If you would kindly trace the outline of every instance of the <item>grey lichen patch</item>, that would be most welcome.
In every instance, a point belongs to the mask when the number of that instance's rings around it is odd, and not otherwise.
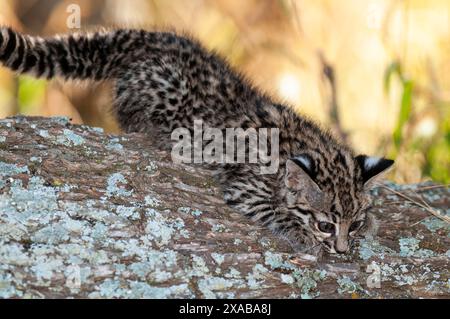
[[[155,196],[157,195],[146,195],[144,201],[145,199],[145,204],[150,207],[155,208],[159,207],[162,203],[160,199]]]
[[[60,126],[64,127],[70,124],[70,118],[66,117],[52,117],[51,116],[50,121],[58,126]]]
[[[122,152],[124,149],[123,145],[120,143],[120,139],[118,138],[112,138],[108,143],[106,146],[106,147],[109,151],[116,152]]]
[[[210,269],[210,265],[200,256],[196,255],[191,256],[191,261],[190,265],[176,271],[173,270],[184,257],[180,257],[176,252],[168,250],[167,251],[145,250],[143,246],[136,246],[136,241],[131,241],[131,245],[123,241],[122,249],[128,250],[127,256],[135,256],[142,260],[131,264],[125,269],[140,281],[132,281],[137,285],[130,286],[131,281],[107,280],[101,284],[97,295],[93,295],[90,297],[111,297],[120,298],[124,297],[164,298],[195,297],[189,285],[182,283],[194,278],[198,278],[196,289],[201,295],[196,295],[196,297],[217,298],[235,298],[232,289],[245,287],[245,281],[241,278],[241,274],[236,270],[230,271],[229,276],[219,277],[210,275],[214,272]],[[168,286],[168,290],[155,289],[147,283],[164,284],[169,282],[181,282],[180,284]],[[141,294],[141,290],[136,287],[142,287],[147,293]],[[178,287],[176,294],[173,287]]]
[[[400,287],[407,286],[413,286],[417,284],[426,285],[432,288],[435,293],[439,292],[447,295],[450,290],[447,285],[448,279],[448,271],[438,271],[430,269],[430,265],[428,264],[415,265],[398,263],[399,262],[393,262],[391,263],[383,263],[378,266],[381,272],[380,277],[382,283],[382,287],[385,282],[391,282]]]
[[[45,284],[45,283],[49,284],[54,276],[61,273],[63,269],[63,261],[61,258],[49,256],[42,256],[34,265],[29,268],[35,275],[37,279],[38,283]]]
[[[359,257],[364,260],[368,260],[373,257],[384,259],[386,255],[396,255],[402,257],[408,257],[425,258],[432,257],[437,255],[433,250],[420,248],[420,239],[411,237],[407,238],[399,238],[399,245],[401,251],[397,252],[392,249],[382,245],[378,242],[371,239],[365,239],[360,242],[359,251]]]
[[[266,251],[264,255],[265,260],[265,264],[269,266],[272,269],[280,269],[295,270],[298,268],[286,260],[286,258],[283,254],[279,253],[275,253],[270,251]]]
[[[28,167],[26,166],[18,166],[14,164],[10,164],[2,162],[0,162],[0,176],[4,177],[8,176],[12,176],[20,174],[28,174],[30,173]]]
[[[115,173],[110,176],[107,181],[107,185],[106,189],[108,198],[109,197],[115,196],[124,197],[128,197],[132,195],[132,191],[127,190],[122,186],[128,184],[127,180],[126,180],[125,176],[120,173]]]
[[[260,264],[256,264],[252,269],[252,272],[250,273],[246,276],[247,282],[248,287],[251,289],[257,289],[263,287],[263,283],[269,271],[267,268]]]
[[[15,274],[8,272],[4,271],[4,266],[0,264],[0,298],[23,298],[25,295],[24,291],[17,288],[23,286],[23,279]]]
[[[156,271],[151,274],[150,275],[149,277],[150,281],[157,283],[161,283],[165,282],[169,280],[173,277],[173,274],[170,272],[165,271],[157,269]]]
[[[228,231],[227,230],[226,226],[222,224],[216,224],[212,225],[212,231],[215,232],[219,233],[224,232]]]
[[[441,195],[437,193],[429,192],[423,194],[424,198],[429,202],[435,202],[440,200],[441,199]]]
[[[56,215],[58,210],[56,191],[53,188],[44,186],[44,180],[38,177],[31,177],[26,189],[20,180],[12,180],[9,192],[0,194],[0,212],[2,212],[0,219],[2,222],[0,228],[0,237],[18,240],[28,237],[28,227],[33,227],[34,233],[39,236],[39,231],[43,232],[45,228]],[[24,168],[19,169],[7,166],[8,170],[2,171],[14,174],[17,172],[25,172],[28,170]]]
[[[193,209],[189,207],[180,207],[179,209],[178,207],[178,212],[182,213],[183,214],[190,214],[195,217],[199,217],[204,213],[201,210],[197,209]]]
[[[289,284],[293,284],[295,281],[294,277],[290,275],[286,274],[281,274],[281,281],[284,283]]]
[[[50,135],[48,131],[46,130],[39,130],[38,133],[38,135],[42,137],[43,138],[50,138]]]
[[[338,287],[339,285],[338,292],[340,294],[352,294],[356,293],[361,292],[365,293],[365,291],[361,285],[357,283],[356,283],[348,277],[347,276],[343,276],[343,277],[337,279]]]
[[[296,281],[296,285],[300,288],[300,297],[303,299],[309,299],[318,297],[320,295],[320,291],[317,290],[318,283],[322,281],[326,278],[327,272],[324,270],[300,269],[296,269],[292,274]]]
[[[447,281],[439,281],[433,280],[427,285],[426,290],[430,292],[437,291],[442,291],[447,296],[450,291],[450,279],[447,279]]]
[[[128,266],[128,270],[130,271],[139,277],[144,279],[150,276],[159,276],[156,274],[163,269],[169,270],[176,267],[179,257],[177,253],[171,250],[162,250],[160,251],[147,248],[144,244],[139,244],[136,240],[131,240],[129,245],[127,242],[123,241],[114,246],[123,252],[122,257],[137,257],[140,261],[133,263]]]
[[[140,215],[138,209],[134,206],[117,206],[116,209],[116,213],[120,216],[124,217],[131,220],[138,220],[140,219]]]
[[[234,279],[227,279],[220,277],[209,277],[204,279],[200,279],[198,283],[198,287],[204,298],[212,299],[221,298],[226,298],[230,299],[234,298],[234,294],[231,292],[220,292],[226,290],[230,291],[230,288],[242,285],[243,281]]]
[[[158,211],[154,209],[148,209],[146,212],[147,219],[147,223],[145,229],[148,237],[152,239],[158,246],[161,246],[169,244],[175,235],[180,236],[187,238],[189,234],[185,228],[184,221],[180,218],[172,219],[166,217]]]
[[[73,131],[68,129],[64,129],[62,135],[57,136],[56,141],[59,144],[67,146],[80,146],[84,144],[86,142],[84,138],[77,134]]]
[[[16,243],[7,244],[10,242],[6,240],[0,240],[0,255],[1,267],[6,268],[12,265],[22,266],[26,266],[31,264],[27,254],[23,251],[23,247]]]
[[[155,220],[150,220],[147,224],[145,230],[153,240],[155,240],[158,246],[167,245],[170,241],[171,240],[175,230],[171,227],[167,225],[162,221],[155,217]]]
[[[159,299],[182,298],[193,298],[194,296],[191,290],[189,289],[188,284],[183,284],[175,285],[167,287],[155,287],[143,282],[130,282],[130,288],[131,290],[129,296],[134,299],[140,298],[151,299]]]
[[[30,158],[30,162],[39,164],[42,163],[42,157],[38,157],[34,156]]]
[[[418,282],[418,281],[413,275],[409,275],[401,274],[403,275],[395,276],[395,277],[399,286],[408,285],[412,285]]]
[[[289,274],[284,273],[285,277],[279,278],[286,283],[291,282],[291,276],[294,280],[294,285],[299,288],[299,296],[303,299],[311,299],[319,296],[320,292],[316,289],[319,282],[323,281],[326,277],[327,273],[325,270],[313,269],[303,269],[296,266],[289,262],[286,255],[268,251],[264,254],[265,260],[265,264],[269,266],[273,270],[279,270],[290,271]]]
[[[141,280],[145,280],[153,274],[160,271],[153,266],[150,262],[137,262],[128,266],[128,270],[138,276]],[[166,280],[172,276],[169,276],[169,277],[164,280]],[[158,276],[160,275],[155,275]]]
[[[390,189],[398,191],[411,190],[417,190],[417,184],[403,185],[396,184],[390,181],[385,181],[384,183],[386,187],[390,188]]]
[[[119,280],[107,279],[99,285],[99,291],[95,292],[90,295],[91,298],[113,298],[154,299],[183,298],[191,298],[194,297],[187,284],[183,284],[166,287],[155,287],[143,282],[140,282],[128,280]]]
[[[122,297],[123,298],[128,295],[129,295],[129,290],[128,290],[124,288],[119,280],[107,279],[105,281],[100,284],[99,283],[98,289],[99,287],[99,292],[98,297],[113,298],[118,298]],[[94,295],[90,297],[96,297],[96,295]]]
[[[395,251],[388,247],[381,245],[378,241],[371,239],[364,239],[360,241],[359,250],[358,248],[359,253],[359,257],[364,260],[368,260],[372,257],[376,256],[382,259],[384,259],[385,255],[387,254],[391,254],[395,253]]]
[[[391,281],[396,282],[398,286],[408,285],[412,285],[418,281],[413,275],[408,273],[410,271],[402,266],[404,265],[399,265],[395,263],[389,264],[383,264],[380,266],[381,272],[381,278],[382,282]]]
[[[422,249],[419,247],[420,241],[419,239],[410,237],[411,238],[401,238],[399,239],[400,251],[400,256],[405,257],[413,257],[424,258],[431,257],[436,255],[436,253],[431,250],[427,249]]]
[[[444,229],[447,231],[448,237],[450,237],[450,224],[441,219],[440,219],[436,217],[430,217],[425,220],[421,222],[428,230],[434,233],[435,232],[439,230]],[[450,209],[446,209],[448,210],[445,212],[441,212],[441,214],[450,217]]]
[[[147,166],[146,166],[144,170],[149,173],[152,174],[154,174],[158,169],[158,168],[157,164],[152,161],[151,160]]]
[[[11,129],[13,125],[14,121],[10,119],[2,119],[0,122],[0,128],[6,130],[4,131],[9,131],[9,129]]]
[[[192,269],[189,273],[190,278],[191,277],[200,277],[211,272],[205,261],[202,257],[193,254],[192,259]]]
[[[68,241],[70,238],[70,232],[64,226],[59,223],[48,226],[41,229],[37,231],[31,236],[31,240],[35,243],[41,243],[45,244],[54,245],[62,243]]]
[[[189,214],[189,213],[191,210],[191,208],[187,207],[180,207],[179,209],[178,207],[178,212],[185,214]]]
[[[203,213],[203,212],[197,209],[194,210],[190,213],[195,217],[200,217]]]
[[[230,267],[228,271],[229,272],[225,274],[224,277],[229,278],[241,278],[241,274],[236,268],[232,267]]]
[[[103,134],[105,132],[103,128],[98,127],[94,127],[83,125],[82,124],[81,128],[86,131],[92,132],[100,134]]]
[[[211,256],[214,260],[219,266],[224,262],[225,258],[225,256],[221,254],[217,253],[212,253]]]
[[[98,226],[100,222],[104,223],[110,221],[111,217],[111,213],[109,210],[103,209],[98,208],[98,202],[93,200],[87,200],[81,205],[77,203],[67,202],[60,202],[61,208],[70,216],[74,216],[95,222],[94,227]]]
[[[262,240],[260,241],[261,245],[265,248],[271,247],[273,244],[273,243],[270,238],[265,237],[260,239]]]

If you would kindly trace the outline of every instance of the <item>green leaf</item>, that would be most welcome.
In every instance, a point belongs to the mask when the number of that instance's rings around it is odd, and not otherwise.
[[[27,76],[20,76],[18,82],[18,94],[19,114],[27,114],[32,113],[43,104],[45,100],[45,96],[47,85],[47,80],[37,80],[34,78]]]
[[[444,104],[446,108],[442,115],[442,121],[440,124],[440,129],[431,146],[426,153],[427,164],[424,168],[424,173],[430,176],[435,181],[445,184],[450,184],[450,106]]]
[[[397,75],[400,79],[403,83],[404,82],[402,70],[400,65],[399,62],[392,62],[388,67],[385,72],[384,77],[384,89],[386,94],[390,94],[390,86],[391,80],[393,75]]]

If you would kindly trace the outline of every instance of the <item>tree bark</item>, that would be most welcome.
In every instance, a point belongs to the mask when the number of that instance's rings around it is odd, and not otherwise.
[[[171,163],[170,154],[156,148],[151,137],[138,134],[110,136],[98,129],[72,125],[66,119],[13,118],[0,121],[0,298],[306,298],[386,298],[449,297],[450,228],[448,223],[406,199],[405,195],[425,206],[424,201],[436,212],[449,215],[449,188],[430,184],[398,186],[390,183],[374,191],[377,197],[373,211],[379,223],[378,235],[361,241],[348,256],[325,256],[319,260],[313,256],[294,253],[286,243],[231,211],[223,202],[220,191],[208,172],[199,168]]]

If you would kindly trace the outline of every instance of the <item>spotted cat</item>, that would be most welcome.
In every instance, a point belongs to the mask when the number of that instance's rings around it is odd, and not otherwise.
[[[347,253],[355,239],[368,229],[368,211],[372,200],[368,191],[374,179],[394,164],[392,160],[361,155],[356,156],[349,147],[339,142],[313,122],[299,115],[289,107],[264,94],[239,73],[234,70],[218,55],[203,48],[201,44],[189,37],[169,32],[150,32],[142,30],[126,29],[88,33],[80,33],[44,38],[24,35],[4,26],[0,33],[0,63],[18,73],[26,73],[42,78],[60,77],[67,79],[103,81],[110,80],[114,82],[114,99],[113,110],[124,131],[148,133],[156,130],[162,134],[162,142],[171,142],[171,131],[182,127],[192,129],[195,120],[202,120],[207,126],[221,129],[232,128],[279,128],[279,168],[275,174],[259,174],[259,167],[251,164],[221,165],[216,173],[227,203],[242,214],[288,239],[296,249],[305,250],[318,247],[332,253]]]

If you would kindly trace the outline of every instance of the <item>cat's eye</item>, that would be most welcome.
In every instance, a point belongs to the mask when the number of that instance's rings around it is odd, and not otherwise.
[[[334,233],[335,229],[335,228],[334,224],[326,222],[319,222],[318,224],[318,228],[321,232],[328,233]]]
[[[355,221],[357,222],[353,222],[350,227],[349,230],[350,233],[356,231],[361,227],[363,222],[361,221]]]

